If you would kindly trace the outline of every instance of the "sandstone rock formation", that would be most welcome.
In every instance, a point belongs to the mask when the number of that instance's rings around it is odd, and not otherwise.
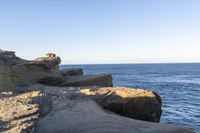
[[[111,74],[95,74],[97,75],[93,74],[95,75],[91,75],[75,76],[65,76],[64,81],[61,85],[62,86],[96,86],[109,87],[113,86],[112,82],[112,78]]]
[[[60,57],[56,56],[56,54],[52,53],[48,53],[47,52],[46,57],[39,57],[34,60],[31,62],[30,63],[30,64],[34,64],[43,66],[50,69],[51,71],[52,67],[56,67],[55,71],[56,70],[60,69],[59,68],[58,66],[61,62],[61,61]]]
[[[70,69],[66,69],[60,70],[61,75],[65,77],[66,76],[82,76],[83,74],[83,70],[80,68],[74,68]]]
[[[87,75],[81,75],[84,73],[79,69],[63,70],[59,71],[59,65],[61,61],[59,57],[52,53],[48,53],[46,57],[41,57],[31,61],[25,60],[15,56],[15,52],[9,51],[4,51],[0,50],[0,132],[18,133],[19,132],[44,133],[53,133],[57,132],[70,133],[146,133],[193,133],[190,129],[173,125],[153,123],[151,122],[159,122],[161,114],[161,108],[162,102],[160,96],[154,92],[148,91],[141,89],[127,88],[121,87],[115,88],[111,88],[112,84],[112,76],[109,74]],[[51,86],[41,85],[42,84],[52,85]]]
[[[38,58],[36,60],[30,61],[25,60],[18,57],[16,57],[15,53],[11,51],[2,51],[1,49],[0,54],[0,87],[3,88],[7,88],[14,87],[22,85],[28,85],[40,82],[40,81],[44,81],[46,79],[48,80],[52,78],[52,76],[54,80],[55,78],[57,82],[62,80],[59,72],[59,68],[58,64],[61,62],[60,58],[54,55],[55,56],[50,56]]]
[[[166,124],[161,124],[155,123],[136,120],[121,116],[111,112],[107,111],[102,108],[103,103],[108,97],[104,96],[104,92],[105,93],[112,88],[97,88],[93,90],[95,88],[88,88],[84,89],[75,87],[53,87],[41,85],[35,85],[33,86],[18,88],[18,92],[23,92],[24,89],[30,92],[37,92],[40,90],[50,96],[51,102],[46,102],[47,113],[40,118],[36,120],[32,126],[34,126],[31,131],[33,133],[57,133],[55,132],[64,133],[193,133],[192,130],[183,127]],[[115,93],[125,99],[125,101],[129,101],[125,98],[129,97],[136,98],[144,100],[143,96],[151,97],[155,97],[155,98],[152,102],[158,98],[151,92],[137,89],[132,91],[128,88],[123,88],[126,90],[121,92],[120,88],[116,88]],[[30,131],[30,127],[25,125],[24,129]],[[100,105],[99,102],[99,98],[102,100]],[[120,104],[122,103],[118,100],[117,100]],[[123,106],[126,108],[127,104]],[[23,124],[27,124],[28,121]],[[151,105],[148,106],[151,108]],[[132,103],[133,105],[136,103]],[[10,106],[11,108],[14,106]],[[117,109],[121,110],[120,108]],[[117,102],[114,103],[117,104]]]
[[[45,115],[50,111],[51,104],[49,97],[40,91],[34,91],[19,93],[15,93],[10,91],[0,92],[0,132],[10,133],[29,132],[31,131],[33,125],[35,120],[39,118],[39,114],[44,116]]]
[[[90,89],[84,89],[80,91],[81,93],[94,98],[103,108],[124,116],[131,118],[153,122],[159,122],[160,120],[161,114],[162,112],[161,107],[162,105],[161,98],[153,92],[151,91],[146,91],[143,89],[139,89],[120,87],[114,87],[116,88],[108,87],[104,87],[106,88],[101,88],[96,90]]]
[[[27,63],[27,61],[23,60],[18,57],[15,56],[15,52],[11,51],[6,51],[0,50],[0,86],[1,88],[5,87],[14,86],[15,83],[11,82],[14,80],[15,76],[12,76],[15,74],[9,69],[13,66],[24,63]]]
[[[8,88],[15,87],[23,85],[29,85],[33,84],[38,83],[49,85],[60,86],[105,86],[107,87],[112,86],[112,77],[110,74],[88,75],[83,75],[82,69],[67,69],[59,71],[59,64],[61,63],[61,59],[53,53],[48,53],[45,57],[41,57],[37,58],[34,60],[30,61],[22,59],[18,57],[16,57],[15,52],[10,51],[6,51],[0,50],[0,87],[3,88]]]

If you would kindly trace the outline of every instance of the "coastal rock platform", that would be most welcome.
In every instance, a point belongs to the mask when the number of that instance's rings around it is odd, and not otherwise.
[[[3,101],[7,100],[7,102],[9,109],[5,111],[6,108],[0,108],[2,121],[0,123],[4,123],[0,128],[2,132],[14,131],[38,133],[57,133],[55,132],[64,133],[192,133],[192,130],[179,126],[144,121],[132,119],[125,115],[126,113],[130,114],[130,110],[134,110],[134,106],[138,107],[134,101],[134,99],[141,101],[144,101],[143,97],[145,97],[147,103],[155,103],[153,104],[145,104],[148,106],[149,110],[157,108],[158,114],[160,113],[160,102],[156,95],[150,91],[140,90],[142,89],[126,88],[114,88],[112,92],[107,90],[112,90],[111,88],[103,87],[57,87],[47,86],[38,84],[32,86],[20,87],[7,90],[5,91],[13,92],[14,90],[16,96],[11,95],[3,97]],[[30,105],[26,107],[32,108],[25,111],[21,110],[25,108],[18,108],[19,111],[17,113],[13,113],[12,110],[16,108],[14,105],[18,102],[23,105],[25,105],[21,103],[29,103]],[[21,98],[23,94],[23,97],[32,98],[31,103],[30,101],[24,102]],[[140,113],[144,115],[144,116],[150,112],[145,112],[145,110],[141,109]],[[8,119],[13,122],[8,121],[7,122],[8,118],[15,118],[15,123],[11,125],[14,121],[12,119]],[[19,123],[23,120],[21,119],[31,119],[28,121],[23,121],[23,124]],[[115,108],[116,112],[111,111],[119,103],[119,107]],[[113,107],[111,108],[105,109],[105,105]],[[124,111],[124,114],[119,114],[120,110]],[[19,100],[14,100],[9,97],[14,97]],[[113,96],[112,101],[107,100]],[[20,116],[24,117],[17,117],[19,112]],[[127,98],[131,98],[133,100],[125,99]],[[7,94],[4,90],[3,94]],[[26,114],[32,111],[33,113]],[[120,100],[117,96],[121,97]],[[39,97],[41,98],[35,101]],[[114,106],[110,106],[113,104],[114,102]],[[4,128],[9,127],[11,128]]]
[[[40,57],[33,60],[25,60],[17,57],[13,51],[6,51],[0,50],[0,132],[11,133],[190,133],[194,132],[190,129],[180,126],[159,123],[162,112],[162,101],[160,96],[155,92],[137,88],[117,87],[113,87],[112,78],[112,74],[105,74],[83,75],[83,69],[71,69],[59,70],[59,64],[61,63],[61,59],[53,53],[49,53],[44,57]]]

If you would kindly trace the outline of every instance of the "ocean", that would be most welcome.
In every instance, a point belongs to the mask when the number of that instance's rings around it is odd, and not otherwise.
[[[193,129],[195,132],[200,133],[200,64],[196,63],[185,64],[183,63],[181,64],[120,64],[98,65],[61,65],[60,67],[61,69],[66,68],[82,68],[85,74],[112,73],[113,78],[113,82],[114,86],[125,86],[138,88],[142,88],[155,91],[161,96],[163,103],[162,107],[163,111],[161,118],[161,123],[167,123],[185,126]]]

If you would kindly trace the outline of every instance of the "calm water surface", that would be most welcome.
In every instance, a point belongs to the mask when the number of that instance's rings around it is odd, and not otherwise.
[[[125,86],[143,88],[155,91],[161,95],[163,102],[163,107],[162,105],[163,113],[161,119],[161,123],[171,123],[179,125],[183,125],[193,129],[195,132],[200,133],[200,64],[116,64],[112,65],[60,65],[61,69],[66,68],[83,68],[85,74],[104,73],[112,73],[114,86]]]

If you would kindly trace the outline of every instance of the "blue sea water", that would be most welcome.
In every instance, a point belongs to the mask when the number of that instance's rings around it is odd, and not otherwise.
[[[169,123],[173,124],[186,126],[193,129],[195,132],[200,133],[200,64],[194,64],[189,64],[120,64],[98,65],[60,65],[61,69],[66,68],[83,68],[85,74],[112,73],[114,86],[126,86],[133,87],[142,88],[155,91],[162,97],[163,105],[162,107],[163,111],[161,118],[161,123]]]

